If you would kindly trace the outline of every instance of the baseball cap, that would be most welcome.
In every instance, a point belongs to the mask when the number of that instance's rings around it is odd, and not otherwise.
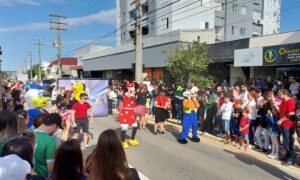
[[[0,179],[10,180],[25,179],[26,175],[30,173],[31,172],[31,168],[30,164],[26,161],[22,159],[18,156],[14,154],[12,154],[0,158]]]
[[[57,113],[49,113],[51,114],[47,115],[43,122],[46,124],[53,125],[51,124],[55,124],[61,129],[63,129],[62,124],[62,117]]]

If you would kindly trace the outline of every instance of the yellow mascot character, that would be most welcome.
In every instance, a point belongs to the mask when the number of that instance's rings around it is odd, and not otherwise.
[[[72,86],[73,92],[74,90],[75,99],[78,101],[80,101],[80,94],[85,93],[85,85],[81,82],[78,83]]]

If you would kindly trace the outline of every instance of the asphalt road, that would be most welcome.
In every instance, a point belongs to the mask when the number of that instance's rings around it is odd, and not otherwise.
[[[167,128],[167,134],[155,136],[151,133],[153,126],[149,125],[149,129],[142,131],[138,131],[137,138],[141,143],[141,145],[137,147],[131,147],[126,150],[127,157],[129,164],[136,168],[144,175],[149,179],[158,180],[177,180],[219,179],[250,179],[248,180],[260,179],[264,180],[269,179],[300,179],[300,172],[298,168],[292,167],[286,167],[282,166],[278,163],[269,162],[265,162],[263,158],[255,157],[249,152],[245,152],[236,148],[216,142],[202,137],[200,143],[194,143],[190,141],[187,145],[182,145],[175,142],[179,132],[171,128]],[[91,141],[92,148],[83,150],[85,156],[91,152],[97,141],[99,134],[103,131],[110,128],[119,130],[119,124],[111,117],[106,117],[104,118],[97,118],[90,128],[90,131],[93,137]],[[130,135],[131,131],[127,133]]]

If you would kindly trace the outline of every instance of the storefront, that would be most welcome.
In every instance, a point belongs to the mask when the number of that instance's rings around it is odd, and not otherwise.
[[[289,78],[287,77],[293,76],[300,80],[300,43],[293,43],[291,44],[285,44],[279,45],[245,49],[235,50],[234,63],[234,68],[250,68],[249,78],[255,78],[255,79],[259,78],[263,80],[273,80],[277,78],[284,79]]]

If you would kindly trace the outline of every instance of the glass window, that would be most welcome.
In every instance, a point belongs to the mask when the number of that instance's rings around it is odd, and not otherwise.
[[[240,12],[241,10],[241,15],[245,16],[246,14],[247,16],[247,7],[246,6],[242,6]]]
[[[236,26],[232,26],[232,35],[234,36],[238,36],[238,27]]]
[[[233,3],[233,13],[238,14],[238,4],[237,3]]]
[[[246,28],[245,27],[241,27],[240,30],[240,34],[241,36],[245,36],[246,34]]]
[[[169,28],[169,20],[170,19],[166,18],[162,20],[161,23],[161,30],[165,30]]]
[[[135,18],[136,16],[136,10],[134,9],[130,11],[129,14],[130,18]]]
[[[209,29],[209,22],[205,22],[205,29]]]

